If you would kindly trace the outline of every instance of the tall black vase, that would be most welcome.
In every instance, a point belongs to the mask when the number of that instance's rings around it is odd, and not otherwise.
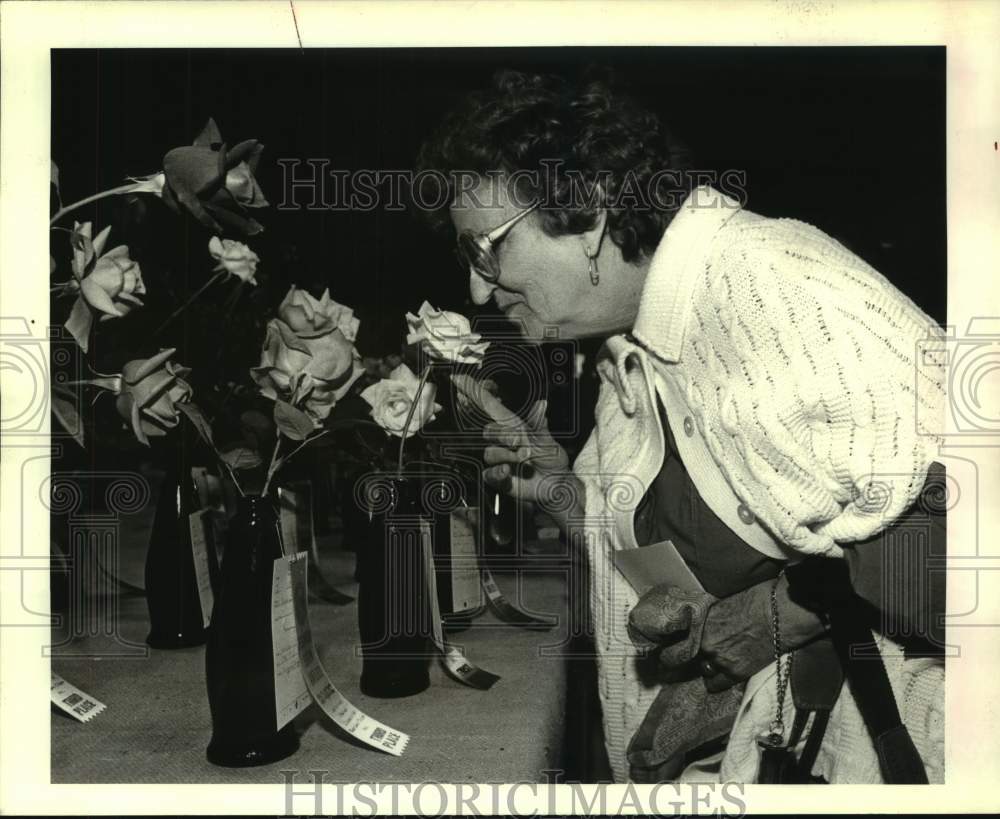
[[[190,452],[182,439],[166,451],[166,469],[159,495],[145,565],[145,589],[151,629],[146,639],[147,644],[158,649],[175,649],[201,645],[207,641],[192,547],[189,516],[198,509],[197,491],[191,475]],[[206,543],[210,573],[214,574],[215,555],[214,543]]]
[[[213,731],[206,754],[209,761],[219,766],[246,767],[270,763],[292,755],[299,747],[298,736],[291,722],[278,730],[276,717],[271,624],[272,563],[281,556],[276,505],[269,499],[250,495],[241,499],[238,513],[230,523],[223,560],[220,588],[216,596],[206,652],[206,678]]]
[[[433,525],[421,506],[421,482],[417,479],[384,475],[368,479],[359,499],[371,512],[366,516],[365,537],[358,556],[359,578],[358,611],[363,663],[360,688],[365,695],[383,698],[397,698],[417,694],[429,687],[429,667],[432,650],[429,598],[426,593],[421,548],[422,528]]]

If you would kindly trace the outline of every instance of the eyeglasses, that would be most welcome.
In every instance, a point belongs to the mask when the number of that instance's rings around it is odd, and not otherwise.
[[[501,273],[500,264],[493,249],[518,222],[542,204],[537,202],[487,233],[477,233],[467,230],[459,234],[455,251],[459,264],[470,271],[475,273],[491,284],[499,280]]]

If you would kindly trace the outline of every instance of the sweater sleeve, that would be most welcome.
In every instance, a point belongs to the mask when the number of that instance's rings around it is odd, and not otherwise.
[[[867,540],[853,544],[844,550],[853,587],[858,595],[869,604],[873,628],[901,643],[921,645],[921,650],[936,653],[943,651],[946,593],[946,573],[939,568],[941,559],[946,555],[945,468],[939,463],[932,463],[919,501],[898,519],[894,526]]]
[[[697,311],[692,350],[703,359],[708,382],[696,386],[707,415],[708,445],[736,484],[735,488],[766,526],[792,547],[804,553],[841,554],[838,544],[869,539],[894,521],[915,502],[938,446],[932,432],[940,428],[943,399],[943,373],[917,365],[918,342],[940,328],[880,274],[816,228],[792,220],[760,220],[717,243],[711,289]],[[704,395],[714,385],[716,395]]]

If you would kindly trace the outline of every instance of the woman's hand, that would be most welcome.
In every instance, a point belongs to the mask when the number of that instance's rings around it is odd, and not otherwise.
[[[546,422],[546,401],[540,400],[535,403],[527,419],[513,423],[508,420],[491,422],[484,427],[483,435],[488,444],[483,456],[487,467],[483,473],[486,483],[520,501],[532,503],[555,520],[565,532],[571,518],[582,516],[584,506],[583,485],[571,471],[569,458],[564,448],[553,439]]]
[[[656,586],[645,593],[630,613],[628,628],[633,644],[658,658],[661,678],[667,682],[702,676],[709,691],[721,691],[749,678],[774,660],[770,595],[774,580],[768,580],[729,597],[718,599],[704,592],[689,592],[667,585]],[[783,645],[789,649],[797,648],[823,634],[825,629],[819,617],[790,600],[787,581],[783,576],[778,582],[776,597]]]
[[[474,405],[491,420],[483,427],[483,436],[488,444],[484,452],[485,469],[483,475],[487,483],[519,501],[533,503],[553,518],[565,532],[570,518],[582,515],[584,504],[583,485],[571,471],[569,457],[564,448],[556,442],[549,431],[546,418],[547,402],[543,400],[536,401],[526,419],[521,418],[475,380],[463,375],[453,375],[452,380],[458,389],[461,399]]]
[[[700,655],[704,673],[709,691],[722,690],[744,680],[774,661],[774,644],[772,630],[771,590],[776,581],[768,580],[729,597],[718,600],[709,609],[702,638]],[[825,628],[819,616],[791,601],[788,594],[788,580],[783,576],[777,580],[776,595],[779,627],[783,646],[788,649],[798,648],[824,633]]]

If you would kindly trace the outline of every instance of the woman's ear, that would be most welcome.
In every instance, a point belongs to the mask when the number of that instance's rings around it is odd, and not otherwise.
[[[598,208],[596,212],[596,218],[594,226],[581,234],[580,238],[583,245],[585,254],[590,258],[596,257],[600,252],[602,242],[605,234],[607,221],[607,211],[603,208]]]

